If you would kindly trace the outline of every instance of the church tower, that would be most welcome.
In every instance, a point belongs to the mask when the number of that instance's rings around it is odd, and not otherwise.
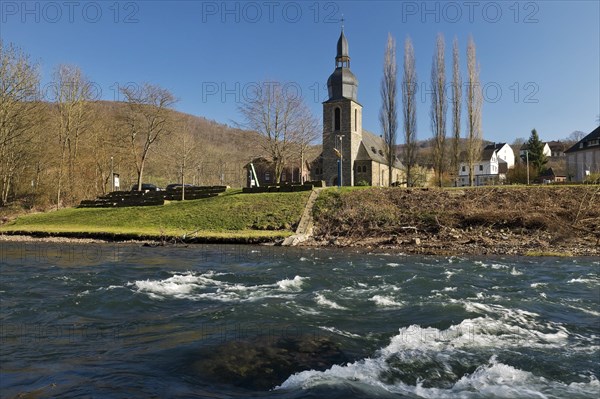
[[[335,69],[327,81],[329,99],[323,103],[323,177],[327,185],[338,185],[338,162],[341,162],[342,179],[341,183],[345,186],[351,186],[355,185],[354,176],[354,164],[362,139],[362,107],[357,101],[358,80],[350,70],[350,59],[348,49],[348,42],[342,29],[337,45],[337,53],[335,59]]]

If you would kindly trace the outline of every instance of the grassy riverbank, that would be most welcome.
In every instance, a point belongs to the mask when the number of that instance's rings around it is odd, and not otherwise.
[[[14,221],[0,227],[0,232],[15,233],[34,235],[57,235],[73,237],[93,237],[123,239],[147,238],[152,239],[163,239],[182,238],[201,241],[261,242],[289,236],[298,223],[310,192],[250,194],[242,194],[240,190],[230,190],[224,194],[211,198],[180,202],[168,202],[164,206],[84,209],[71,208],[50,212],[19,217]]]
[[[407,253],[457,255],[463,254],[532,255],[539,256],[600,255],[600,186],[518,186],[453,189],[423,189],[354,187],[341,189],[331,188],[322,191],[314,207],[314,237],[303,245],[355,247],[369,249],[392,249]],[[183,202],[173,201],[162,206],[103,209],[70,209],[24,216],[0,227],[0,233],[81,238],[170,240],[177,239],[192,242],[218,242],[241,243],[271,242],[291,235],[299,221],[310,192],[243,194],[238,190],[230,190],[219,197]]]

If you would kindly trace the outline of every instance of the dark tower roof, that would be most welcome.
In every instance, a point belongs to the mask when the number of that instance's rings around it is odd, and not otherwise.
[[[329,98],[329,101],[333,101],[341,99],[349,99],[357,101],[357,95],[358,81],[354,74],[350,71],[350,60],[348,48],[349,48],[347,40],[342,29],[340,36],[337,43],[337,52],[335,60],[335,70],[330,76],[327,82]]]
[[[340,58],[345,57],[349,59],[348,42],[344,34],[343,29],[340,36],[338,40],[337,47],[337,53],[336,60],[337,62]]]

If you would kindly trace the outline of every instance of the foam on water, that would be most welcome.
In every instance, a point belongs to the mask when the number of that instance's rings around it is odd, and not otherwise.
[[[297,275],[292,279],[284,279],[277,282],[278,287],[282,290],[285,291],[292,291],[297,292],[302,290],[302,285],[304,281],[308,279],[307,277],[302,277]]]
[[[568,281],[568,283],[582,283],[586,284],[591,283],[596,283],[598,282],[597,279],[587,278],[580,277],[578,278],[574,278]]]
[[[318,305],[329,308],[339,310],[347,310],[347,308],[338,304],[337,303],[326,298],[323,294],[319,293],[318,292],[315,296],[315,301]]]
[[[405,303],[396,301],[393,297],[380,295],[375,295],[369,299],[374,302],[377,306],[386,307],[400,307],[404,305],[404,304]]]
[[[513,266],[513,268],[511,270],[510,274],[516,276],[521,275],[524,273],[518,270]]]
[[[473,358],[470,362],[480,362],[473,373],[460,375],[459,369],[455,369],[455,358],[465,359],[465,354],[476,348],[487,348],[493,351],[500,346],[521,346],[530,344],[521,340],[525,337],[531,338],[544,345],[564,346],[566,337],[560,334],[553,336],[539,332],[512,330],[509,326],[487,317],[468,319],[445,330],[415,325],[400,329],[387,346],[376,352],[374,356],[344,365],[335,365],[324,371],[309,370],[294,374],[275,389],[307,389],[323,385],[351,384],[362,390],[382,389],[386,391],[426,398],[480,398],[487,397],[510,398],[546,398],[548,394],[561,393],[559,397],[589,396],[600,393],[600,385],[594,375],[589,376],[589,382],[580,382],[568,384],[558,381],[550,381],[545,378],[498,361],[494,354],[486,364]],[[442,374],[447,380],[437,386],[424,378],[411,383],[403,379],[402,370],[418,367],[434,380]]]
[[[335,334],[350,338],[361,338],[361,336],[357,334],[356,334],[333,327],[323,326],[319,326],[318,328],[323,330],[326,331],[331,332]]]
[[[600,312],[597,311],[592,309],[588,309],[571,305],[568,305],[569,307],[583,312],[589,314],[596,316],[600,316]]]
[[[162,280],[140,280],[126,284],[136,292],[146,294],[151,298],[161,300],[169,297],[178,299],[201,300],[214,300],[224,302],[240,302],[253,301],[265,298],[293,298],[293,293],[301,292],[303,284],[307,277],[296,276],[292,279],[283,279],[272,284],[254,285],[247,285],[217,280],[216,277],[228,274],[211,272],[201,273],[188,272],[183,274],[177,274]]]
[[[531,288],[535,288],[547,286],[547,283],[541,282],[537,282],[535,283],[531,283],[530,286]]]

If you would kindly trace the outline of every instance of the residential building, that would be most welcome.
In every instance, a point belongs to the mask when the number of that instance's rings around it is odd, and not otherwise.
[[[570,181],[583,181],[592,174],[600,173],[600,126],[599,126],[566,151],[567,161],[567,173]]]
[[[557,183],[562,183],[567,181],[567,174],[564,168],[554,167],[550,167],[541,173],[538,178],[539,182],[544,184]]]
[[[508,166],[507,162],[499,158],[496,150],[493,145],[489,146],[486,146],[482,152],[480,159],[475,162],[474,169],[474,184],[478,186],[498,184],[502,182],[506,179],[506,174],[508,170]],[[470,186],[470,175],[468,162],[466,160],[466,153],[462,153],[461,158],[463,161],[459,164],[459,168],[457,182],[457,186]]]
[[[567,144],[561,141],[551,141],[547,143],[550,149],[551,157],[554,158],[560,158],[565,156],[565,152],[568,148]]]
[[[507,169],[513,169],[515,162],[515,154],[512,147],[506,143],[495,143],[485,146],[483,151],[487,150],[492,149],[496,150],[496,153],[499,159],[504,161],[507,165]]]

